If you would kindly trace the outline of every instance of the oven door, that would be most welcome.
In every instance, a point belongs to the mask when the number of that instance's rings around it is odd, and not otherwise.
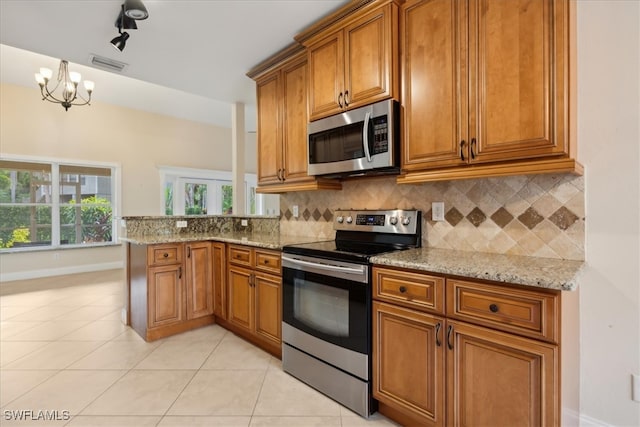
[[[369,265],[330,261],[303,256],[283,254],[283,323],[325,342],[363,354],[369,354],[370,308],[371,293],[368,282],[369,272]]]

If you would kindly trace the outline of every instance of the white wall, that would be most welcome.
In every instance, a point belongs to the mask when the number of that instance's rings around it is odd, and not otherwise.
[[[580,281],[581,347],[581,413],[584,424],[599,422],[619,426],[640,426],[640,403],[631,401],[631,373],[640,373],[640,135],[640,32],[640,2],[636,0],[578,0],[578,132],[579,158],[586,168],[586,253],[587,271]]]
[[[22,155],[62,159],[112,162],[120,164],[122,181],[120,215],[125,216],[161,214],[159,165],[165,165],[205,169],[231,170],[231,129],[95,102],[91,106],[73,107],[66,113],[61,106],[42,101],[39,90],[3,83],[0,87],[0,154]],[[0,254],[0,271],[3,280],[18,278],[24,273],[37,276],[41,272],[64,274],[78,271],[83,266],[94,270],[99,263],[107,266],[124,265],[124,252],[121,246],[96,249],[69,249],[54,251],[23,253]],[[251,173],[256,171],[255,133],[247,136],[246,170]]]

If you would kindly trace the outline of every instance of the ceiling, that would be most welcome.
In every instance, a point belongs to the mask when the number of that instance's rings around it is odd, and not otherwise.
[[[318,19],[346,4],[349,0],[149,0],[143,1],[149,12],[149,19],[137,21],[138,30],[126,30],[131,35],[123,52],[112,47],[108,41],[119,34],[114,24],[124,0],[0,0],[0,79],[4,82],[37,88],[33,75],[43,66],[53,69],[55,76],[60,58],[70,61],[70,70],[82,72],[83,79],[95,80],[94,100],[229,127],[231,123],[231,104],[238,102],[246,104],[247,131],[255,130],[255,84],[245,74],[250,68],[292,42],[293,36]],[[89,60],[91,53],[129,64],[122,73],[107,72],[91,66]]]

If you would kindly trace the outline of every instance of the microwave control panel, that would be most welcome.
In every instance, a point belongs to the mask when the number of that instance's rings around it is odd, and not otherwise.
[[[374,154],[383,153],[388,151],[388,136],[389,132],[388,127],[388,115],[383,115],[385,116],[376,117],[371,120],[373,124],[373,132],[374,136],[373,141],[371,152],[372,156]]]

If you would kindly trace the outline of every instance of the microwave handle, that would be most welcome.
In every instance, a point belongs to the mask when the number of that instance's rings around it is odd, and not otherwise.
[[[363,146],[366,157],[368,162],[372,162],[369,146],[369,128],[371,112],[366,112],[364,121],[363,132]]]

